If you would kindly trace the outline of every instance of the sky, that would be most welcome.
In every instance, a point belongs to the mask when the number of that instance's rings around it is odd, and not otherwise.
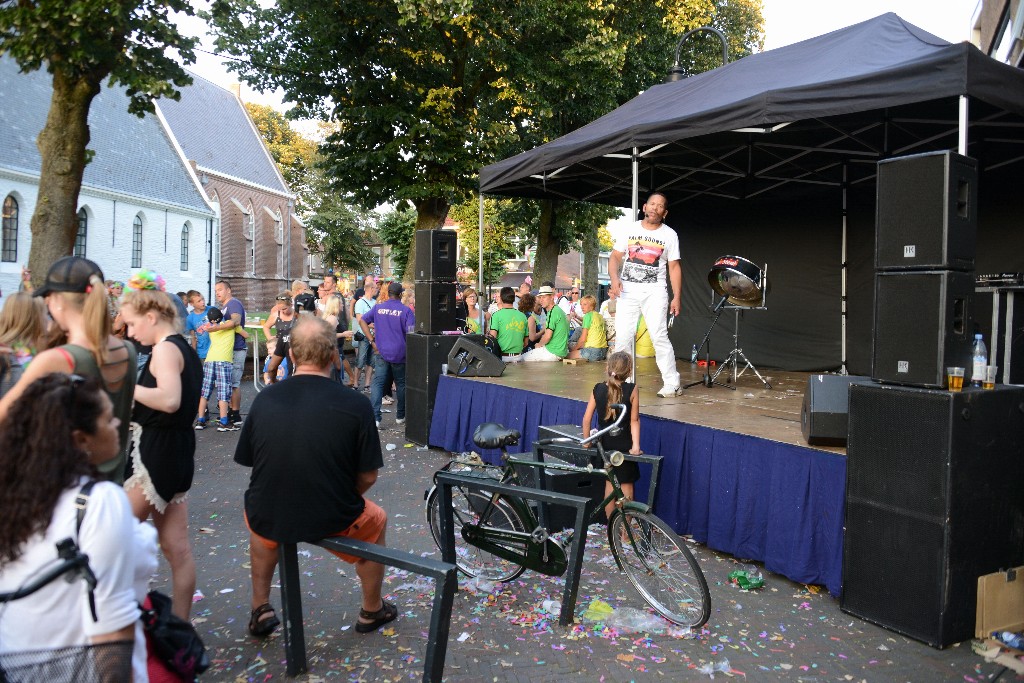
[[[907,21],[948,41],[955,42],[969,39],[971,31],[971,18],[979,0],[857,0],[850,2],[835,0],[763,0],[766,35],[765,50],[774,49],[833,31],[874,17],[887,12],[894,12]],[[192,35],[203,36],[202,51],[197,52],[197,62],[189,68],[203,77],[226,88],[237,80],[222,64],[223,59],[212,54],[212,39],[205,35],[205,24],[194,18],[185,18],[178,23],[184,31]],[[267,104],[283,112],[288,106],[282,103],[282,93],[259,93],[242,84],[242,98],[246,101]],[[192,3],[197,6],[208,6],[207,0]]]

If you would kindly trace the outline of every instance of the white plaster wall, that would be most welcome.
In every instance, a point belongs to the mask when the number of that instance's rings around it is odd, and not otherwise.
[[[142,267],[162,275],[167,282],[167,289],[172,292],[196,289],[207,295],[212,288],[209,279],[209,264],[208,217],[197,212],[145,203],[133,198],[114,199],[109,193],[91,191],[84,187],[79,198],[79,208],[85,208],[89,217],[85,255],[101,267],[106,279],[127,280],[138,268],[131,268],[133,220],[140,213],[143,219]],[[0,289],[4,297],[17,290],[22,265],[27,264],[31,245],[31,218],[36,206],[37,189],[35,183],[0,174],[0,203],[9,194],[14,194],[19,203],[19,226],[17,262],[0,262]],[[180,269],[181,230],[186,221],[190,226],[188,240],[189,251],[188,270]]]

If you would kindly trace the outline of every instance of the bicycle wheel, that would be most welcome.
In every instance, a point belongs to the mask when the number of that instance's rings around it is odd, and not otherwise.
[[[665,618],[675,623],[696,628],[705,624],[710,615],[711,600],[707,583],[698,563],[676,534],[663,521],[651,514],[632,510],[617,510],[613,515],[608,531],[610,546],[630,581],[650,605]]]
[[[464,539],[461,532],[463,525],[469,523],[477,524],[481,523],[488,527],[508,531],[525,532],[525,525],[516,509],[501,496],[490,508],[485,519],[481,520],[480,515],[486,511],[490,502],[490,496],[482,492],[453,487],[452,493],[456,562],[458,569],[468,576],[477,577],[491,581],[512,581],[524,572],[524,566],[468,544]],[[440,491],[435,487],[428,496],[426,510],[427,521],[436,544],[442,548],[440,525]]]

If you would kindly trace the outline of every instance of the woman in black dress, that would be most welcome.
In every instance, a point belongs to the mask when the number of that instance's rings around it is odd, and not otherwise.
[[[203,372],[198,356],[181,334],[175,306],[163,288],[163,278],[143,270],[129,281],[130,292],[125,297],[121,311],[130,336],[154,348],[137,381],[131,427],[132,445],[129,461],[129,475],[124,485],[136,517],[142,522],[151,516],[158,532],[159,544],[172,572],[172,612],[183,619],[188,620],[196,581],[195,568],[188,532],[187,493],[191,486],[194,472],[195,435],[192,425],[199,403]]]
[[[607,381],[595,385],[582,421],[583,435],[588,436],[592,433],[593,417],[597,416],[599,430],[614,423],[617,415],[610,407],[614,404],[625,404],[629,409],[629,415],[618,435],[605,434],[601,439],[601,444],[606,451],[616,450],[636,455],[641,454],[639,408],[638,395],[634,384],[625,381],[630,375],[632,368],[632,359],[628,353],[617,352],[610,355],[607,362]],[[614,469],[622,490],[628,499],[634,499],[634,483],[639,479],[639,468],[636,462],[627,460]],[[605,510],[609,521],[614,510],[614,503],[609,503]],[[606,485],[605,496],[609,495],[612,490],[610,481]]]

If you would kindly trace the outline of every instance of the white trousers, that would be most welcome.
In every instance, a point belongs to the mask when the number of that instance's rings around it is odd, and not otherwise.
[[[538,347],[524,353],[520,357],[520,361],[525,362],[554,362],[561,361],[562,358],[548,351],[546,347]]]
[[[680,387],[680,375],[676,368],[676,360],[674,350],[668,336],[667,323],[668,295],[667,289],[658,286],[647,291],[623,293],[618,298],[615,320],[615,351],[626,351],[632,355],[635,343],[636,330],[640,314],[644,317],[655,351],[656,361],[665,387]]]

